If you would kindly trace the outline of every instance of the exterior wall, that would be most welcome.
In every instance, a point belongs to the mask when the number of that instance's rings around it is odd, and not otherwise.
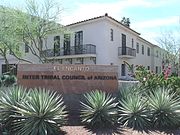
[[[138,38],[137,43],[139,43],[139,53],[136,53],[136,57],[133,61],[133,64],[140,65],[142,65],[146,67],[146,69],[149,65],[150,66],[150,70],[153,70],[152,60],[153,58],[153,49],[152,44],[150,44],[140,39],[139,40]],[[144,47],[144,54],[142,54],[142,44]],[[150,56],[148,56],[148,48],[150,48]]]
[[[119,60],[121,60],[118,56],[118,48],[121,47],[122,47],[122,34],[126,35],[126,47],[128,47],[132,48],[132,44],[131,41],[133,37],[134,41],[135,44],[137,36],[138,35],[134,35],[128,31],[125,30],[120,27],[119,26],[112,23],[108,21],[106,21],[106,38],[105,36],[106,42],[106,46],[104,46],[108,48],[108,51],[109,61],[110,59],[109,63],[119,64]],[[110,34],[110,29],[113,29],[113,41],[110,40],[111,35]]]
[[[83,31],[83,44],[92,44],[96,46],[96,52],[95,59],[90,56],[88,57],[83,56],[77,57],[72,56],[72,57],[69,61],[69,58],[62,58],[56,57],[56,60],[52,62],[54,63],[69,64],[82,64],[87,64],[110,65],[118,65],[119,67],[119,78],[121,75],[121,67],[124,62],[125,61],[135,66],[138,65],[142,65],[146,67],[150,66],[150,70],[154,71],[155,72],[156,71],[156,67],[159,67],[158,73],[162,72],[161,71],[162,63],[162,53],[161,55],[157,57],[156,54],[157,49],[161,53],[162,49],[152,44],[139,36],[139,34],[132,30],[131,30],[115,21],[105,16],[104,17],[97,19],[68,26],[71,35],[70,44],[72,46],[74,46],[75,32],[82,31]],[[123,57],[119,57],[118,54],[118,48],[123,46],[122,45],[122,34],[126,35],[126,47],[137,49],[136,47],[136,43],[139,43],[139,53],[136,53],[136,56],[131,58]],[[44,43],[43,50],[49,49],[53,49],[54,47],[54,37],[56,36],[60,36],[60,47],[63,47],[64,43],[63,44],[64,36],[65,35],[58,33],[60,34],[53,34],[48,36]],[[40,63],[40,62],[37,57],[32,54],[30,52],[28,53],[23,53],[23,58],[30,60],[34,63]],[[13,64],[17,63],[17,60],[11,56],[7,57],[9,58],[11,64]],[[150,56],[147,55],[147,50],[148,46],[150,49]],[[111,28],[113,31],[113,41],[111,41]],[[0,65],[4,64],[4,62],[0,57]],[[126,71],[125,75],[128,76],[128,70],[126,65]],[[144,54],[142,54],[142,45],[144,45]],[[2,71],[2,67],[1,65],[0,68],[0,74]],[[25,48],[21,48],[23,52],[24,52]],[[133,46],[132,43],[132,38],[133,40]],[[25,62],[21,62],[19,63],[23,63]],[[83,60],[80,59],[83,58]]]
[[[103,21],[96,21],[96,22],[85,24],[77,26],[73,27],[75,26],[70,27],[70,31],[74,32],[83,31],[83,44],[92,44],[96,46],[96,63],[99,64],[109,64],[109,59],[108,54],[107,56],[109,50],[106,47],[106,33],[107,35],[105,28],[106,23]],[[73,43],[72,47],[74,45]],[[74,37],[73,38],[74,40]]]

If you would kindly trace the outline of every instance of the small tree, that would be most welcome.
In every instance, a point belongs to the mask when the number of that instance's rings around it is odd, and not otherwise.
[[[8,68],[9,63],[8,56],[11,55],[18,59],[19,60],[29,62],[28,60],[22,58],[22,54],[20,50],[21,46],[22,48],[22,43],[21,39],[18,35],[17,33],[19,30],[19,23],[17,21],[15,16],[17,12],[16,11],[6,7],[0,6],[0,56],[3,57],[4,61]]]
[[[48,35],[57,33],[61,33],[65,30],[64,29],[61,25],[57,23],[58,20],[62,10],[59,8],[59,4],[56,3],[52,0],[45,0],[40,4],[37,3],[33,0],[27,0],[26,7],[26,13],[21,13],[20,12],[18,17],[21,21],[22,28],[21,26],[22,34],[22,38],[24,43],[28,43],[29,44],[25,44],[29,47],[31,53],[34,55],[43,63],[47,60],[46,57],[46,56],[42,51],[43,48],[47,48],[47,41],[46,43],[47,37]]]
[[[128,27],[130,27],[130,19],[125,17],[123,17],[121,21],[122,24]]]
[[[169,31],[167,32],[162,33],[162,37],[160,38],[159,38],[158,42],[160,46],[166,50],[166,58],[164,60],[164,64],[168,64],[166,65],[172,64],[176,71],[178,71],[178,66],[179,60],[178,62],[179,54],[179,49],[180,43],[178,39],[178,37],[177,37],[173,34],[174,33]]]

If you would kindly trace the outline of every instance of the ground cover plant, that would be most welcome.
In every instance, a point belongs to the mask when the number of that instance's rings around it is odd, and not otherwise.
[[[97,129],[106,128],[113,128],[119,124],[119,126],[129,127],[135,130],[162,129],[160,130],[167,129],[178,128],[180,124],[180,82],[180,78],[172,76],[168,76],[165,74],[155,74],[147,70],[143,66],[139,66],[135,72],[136,79],[139,80],[139,84],[132,87],[120,88],[118,95],[113,95],[99,90],[95,90],[84,94],[84,98],[80,101],[81,107],[79,111],[80,113],[81,122],[89,127]],[[0,93],[0,122],[3,126],[3,130],[8,134],[13,135],[54,135],[59,134],[60,127],[65,124],[67,116],[66,106],[64,104],[62,96],[55,92],[43,89],[33,89],[27,90],[21,87],[15,87],[17,86],[9,87],[2,85]],[[3,81],[6,78],[2,78]]]
[[[99,127],[107,127],[112,126],[117,123],[117,104],[115,98],[114,99],[111,95],[104,92],[102,91],[96,90],[89,93],[87,93],[83,96],[85,97],[85,102],[81,102],[82,108],[80,117],[81,117],[82,122],[89,125],[89,126],[98,128]]]
[[[125,126],[131,127],[131,128],[139,130],[147,129],[149,127],[150,123],[149,111],[147,103],[147,99],[143,97],[143,96],[139,94],[139,95],[137,94],[135,88],[129,88],[127,89],[121,90],[120,93],[119,104],[118,108],[119,116],[119,122]],[[128,91],[130,92],[127,92]]]
[[[176,128],[179,126],[180,122],[180,100],[179,96],[180,82],[180,78],[178,77],[170,76],[169,74],[169,70],[171,69],[167,68],[162,74],[155,74],[145,68],[146,67],[140,66],[136,66],[135,76],[139,83],[136,87],[137,88],[132,88],[126,87],[126,89],[121,89],[120,91],[119,102],[119,116],[120,116],[119,120],[123,125],[131,127],[135,129],[143,129],[147,128],[147,124],[149,128],[167,129]]]
[[[154,127],[157,128],[161,129],[166,128],[177,128],[177,127],[180,123],[180,111],[179,113],[180,107],[180,100],[179,96],[175,95],[177,94],[173,92],[171,92],[171,89],[164,88],[160,88],[158,89],[157,89],[153,92],[150,93],[147,98],[148,98],[148,103],[150,110],[152,114],[151,120],[153,124]]]
[[[176,128],[179,126],[180,122],[180,97],[169,88],[161,88],[155,89],[149,93],[147,93],[139,94],[140,93],[136,90],[138,89],[127,88],[127,89],[131,89],[131,93],[120,91],[121,95],[119,99],[119,122],[126,126],[130,127],[134,129],[141,130],[154,128],[161,129],[167,129]],[[125,88],[124,91],[126,91]]]
[[[2,123],[4,130],[8,132],[7,133],[11,135],[15,134],[20,135],[58,135],[59,133],[60,128],[64,123],[66,121],[67,113],[65,110],[66,106],[64,104],[62,96],[57,94],[56,92],[51,91],[43,89],[35,89],[26,91],[24,88],[18,87],[12,87],[7,89],[5,89],[1,91],[0,96],[0,107],[1,125]]]

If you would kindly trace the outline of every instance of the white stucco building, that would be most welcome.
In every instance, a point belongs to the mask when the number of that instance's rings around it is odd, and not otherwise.
[[[95,64],[102,65],[100,64],[109,65],[119,65],[119,77],[126,76],[128,75],[128,70],[126,64],[124,64],[124,60],[130,64],[133,64],[134,66],[138,65],[142,65],[155,72],[156,73],[160,73],[162,70],[162,63],[165,57],[165,51],[159,47],[149,42],[141,37],[139,33],[124,25],[115,19],[105,14],[105,15],[86,20],[65,26],[71,31],[70,34],[57,34],[51,35],[47,37],[47,45],[49,46],[43,48],[43,52],[47,57],[49,62],[64,64]],[[25,52],[24,58],[31,60],[35,63],[39,63],[38,59],[34,56],[31,53],[27,48],[23,48],[22,51]],[[10,56],[8,58],[10,63],[14,64],[18,61],[14,57]],[[2,65],[4,64],[4,60],[0,57],[0,73],[4,72]]]

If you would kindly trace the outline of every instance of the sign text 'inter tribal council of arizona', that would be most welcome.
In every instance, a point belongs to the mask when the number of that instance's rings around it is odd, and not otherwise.
[[[19,65],[18,66],[18,73],[17,71],[18,84],[28,88],[41,87],[48,89],[56,90],[57,91],[61,93],[84,93],[93,90],[97,89],[109,92],[112,92],[118,89],[118,67],[113,65],[75,65],[53,64],[21,64]]]

